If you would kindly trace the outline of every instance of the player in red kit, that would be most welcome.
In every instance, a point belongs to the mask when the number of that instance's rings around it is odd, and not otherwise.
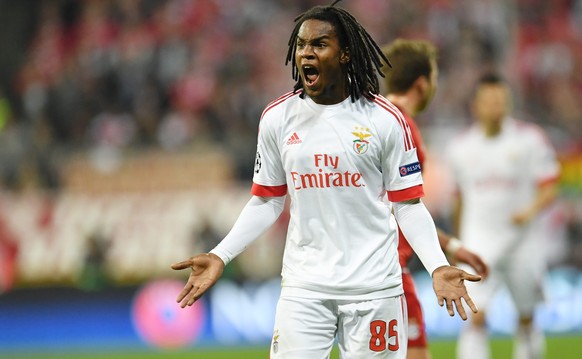
[[[402,113],[410,128],[413,140],[416,146],[417,156],[422,169],[426,164],[426,152],[421,134],[413,118],[427,107],[433,96],[437,86],[438,69],[436,48],[427,41],[399,39],[384,47],[383,52],[390,60],[393,65],[393,71],[386,73],[385,84],[387,91],[386,98],[395,105]],[[399,231],[398,255],[402,271],[403,287],[408,309],[408,359],[426,359],[430,358],[424,321],[421,306],[416,291],[412,276],[407,266],[413,254],[412,248],[400,230]],[[488,268],[479,256],[467,250],[461,245],[459,240],[437,228],[439,241],[441,246],[454,262],[462,262],[468,264],[479,274],[484,277],[488,274]]]

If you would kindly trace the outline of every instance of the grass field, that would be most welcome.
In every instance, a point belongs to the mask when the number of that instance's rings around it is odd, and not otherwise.
[[[200,351],[196,350],[180,351],[168,351],[158,352],[154,351],[93,353],[91,354],[78,352],[56,353],[49,353],[45,352],[39,353],[0,353],[0,358],[5,359],[109,359],[233,359],[268,359],[268,348],[241,348],[226,350],[210,350]],[[582,359],[582,336],[564,336],[562,337],[548,337],[546,359]],[[434,341],[431,345],[431,352],[434,359],[454,359],[455,341]],[[511,359],[511,339],[503,338],[492,341],[492,358],[497,359]],[[337,359],[340,357],[335,349],[330,359]]]

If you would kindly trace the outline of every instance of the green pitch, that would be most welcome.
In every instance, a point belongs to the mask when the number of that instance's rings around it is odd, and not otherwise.
[[[255,349],[245,348],[226,350],[206,350],[170,351],[145,351],[104,353],[94,353],[90,354],[77,352],[63,353],[48,353],[44,352],[34,354],[0,353],[0,358],[5,359],[118,359],[235,359],[268,359],[268,348],[259,348]],[[563,337],[547,337],[547,358],[574,359],[579,359],[582,352],[582,336],[565,336]],[[432,341],[431,346],[432,359],[454,359],[455,347],[455,341]],[[503,338],[492,341],[492,357],[496,359],[511,359],[511,339]],[[339,359],[337,349],[332,352],[331,359]]]

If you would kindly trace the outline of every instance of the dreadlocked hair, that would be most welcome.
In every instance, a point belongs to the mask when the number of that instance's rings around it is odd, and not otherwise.
[[[378,74],[384,78],[381,68],[385,64],[392,67],[388,59],[374,40],[359,22],[348,11],[334,6],[341,0],[335,0],[330,6],[316,6],[312,8],[295,18],[295,26],[292,32],[288,43],[289,47],[285,64],[292,63],[292,79],[297,81],[294,87],[294,93],[304,86],[294,57],[297,44],[297,35],[302,24],[307,20],[313,19],[328,22],[334,26],[342,49],[348,49],[350,54],[350,60],[347,66],[347,71],[349,91],[352,102],[356,101],[361,95],[371,100],[379,91],[379,85]]]

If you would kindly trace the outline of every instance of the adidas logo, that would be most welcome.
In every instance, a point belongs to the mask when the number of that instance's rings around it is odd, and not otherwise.
[[[302,143],[302,141],[299,137],[295,131],[292,136],[287,140],[286,144],[289,145],[297,144]]]

